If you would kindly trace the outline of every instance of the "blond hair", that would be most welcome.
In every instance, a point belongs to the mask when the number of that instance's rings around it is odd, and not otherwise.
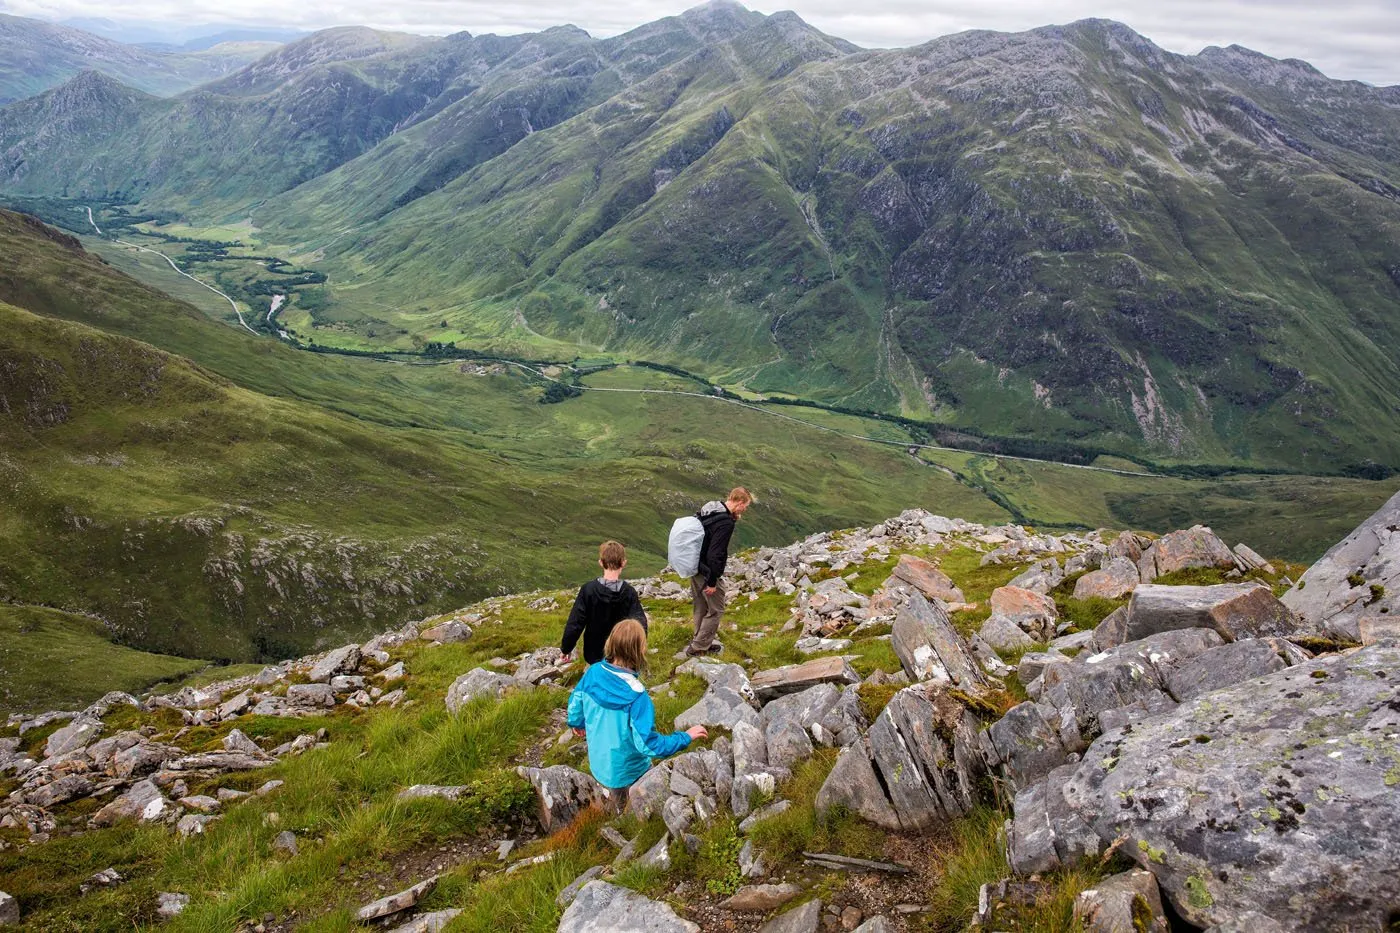
[[[727,498],[728,502],[747,505],[752,504],[753,498],[747,489],[743,487],[735,487],[729,494]]]
[[[609,662],[639,673],[646,664],[647,646],[647,634],[641,623],[634,619],[624,619],[613,628],[605,643],[604,656]]]
[[[612,570],[621,569],[626,559],[625,549],[622,544],[614,540],[608,540],[599,546],[599,561],[605,569]]]

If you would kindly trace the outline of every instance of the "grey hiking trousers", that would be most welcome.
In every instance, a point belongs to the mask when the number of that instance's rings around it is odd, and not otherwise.
[[[715,592],[709,595],[704,592],[706,584],[704,574],[697,574],[691,578],[694,608],[693,613],[694,636],[687,650],[694,655],[708,651],[716,638],[725,608],[726,596],[723,579],[717,582]]]

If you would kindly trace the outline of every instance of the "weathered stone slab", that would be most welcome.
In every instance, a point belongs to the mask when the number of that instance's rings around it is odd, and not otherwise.
[[[1011,860],[1016,871],[1038,871],[1075,860],[1074,846],[1059,845],[1066,822],[1089,823],[1101,847],[1125,835],[1124,852],[1153,874],[1179,915],[1198,927],[1235,923],[1251,913],[1269,917],[1288,930],[1385,929],[1400,891],[1400,761],[1388,736],[1400,734],[1400,645],[1379,645],[1317,659],[1189,701],[1170,713],[1138,721],[1132,730],[1105,733],[1066,776],[1061,769],[1017,798]],[[1050,846],[1025,844],[1037,832],[1054,840]]]
[[[1219,568],[1226,569],[1235,567],[1235,557],[1230,548],[1207,527],[1198,525],[1190,529],[1172,532],[1155,541],[1147,548],[1139,562],[1139,566],[1143,582],[1149,582],[1159,576],[1189,568]]]
[[[948,575],[931,562],[912,555],[906,554],[901,556],[892,573],[893,577],[914,587],[928,599],[938,599],[948,603],[964,603],[965,599],[963,592],[959,589]]]
[[[1135,589],[1127,607],[1125,641],[1134,641],[1159,632],[1200,627],[1213,629],[1227,640],[1296,634],[1300,626],[1299,619],[1275,597],[1269,587],[1257,583],[1205,586],[1169,586],[1142,584]]]
[[[1053,599],[1042,593],[1013,586],[1005,586],[994,590],[990,598],[992,615],[1008,619],[1037,641],[1046,643],[1054,637],[1058,613]]]
[[[46,757],[51,758],[84,748],[96,740],[104,728],[101,720],[84,716],[79,716],[66,726],[59,729],[49,736],[45,749]]]
[[[1116,599],[1132,591],[1141,582],[1137,566],[1134,562],[1125,558],[1115,558],[1104,564],[1100,569],[1092,571],[1079,578],[1075,583],[1074,599],[1082,599],[1095,598]]]
[[[926,601],[921,594],[915,593],[897,616],[892,632],[891,645],[910,679],[948,682],[966,689],[980,689],[987,687],[987,680],[970,647],[953,626],[942,603]]]
[[[1078,895],[1075,903],[1074,916],[1077,927],[1088,933],[1169,933],[1169,925],[1165,916],[1157,881],[1151,873],[1139,868],[1104,879]]]
[[[1065,572],[1056,558],[1048,558],[1036,562],[1009,582],[1010,586],[1046,595],[1064,580]]]
[[[1012,650],[1032,647],[1036,641],[1011,620],[1003,616],[994,615],[986,620],[977,634],[992,647],[1004,650]]]
[[[771,920],[759,929],[759,933],[816,933],[820,924],[822,903],[820,899],[814,899]]]
[[[795,884],[785,883],[783,884],[761,884],[744,886],[720,904],[721,909],[744,912],[769,912],[787,903],[802,893],[802,888]]]
[[[439,877],[433,876],[402,891],[375,901],[361,908],[357,913],[357,918],[364,923],[400,913],[413,907],[435,888]]]
[[[860,677],[846,660],[840,657],[827,657],[756,673],[751,680],[752,687],[757,698],[763,702],[767,702],[785,694],[799,692],[822,683],[832,683],[842,685],[860,683]]]
[[[1356,641],[1361,640],[1363,619],[1374,624],[1400,616],[1400,492],[1318,560],[1283,597],[1284,604],[1299,615],[1312,630],[1324,631]]]
[[[338,674],[353,673],[360,662],[361,656],[359,645],[352,644],[340,647],[328,653],[312,665],[307,675],[309,680],[314,683],[325,683]]]
[[[607,790],[590,776],[563,765],[544,768],[519,767],[517,773],[530,782],[536,791],[539,807],[539,821],[545,833],[551,833],[570,824],[581,811],[592,805],[602,805],[609,799]]]
[[[1165,681],[1166,688],[1175,700],[1183,702],[1198,696],[1281,670],[1288,665],[1268,639],[1247,639],[1211,649],[1178,665],[1167,674]]]
[[[445,701],[448,711],[455,713],[468,703],[479,697],[487,696],[502,697],[508,689],[523,688],[531,686],[513,677],[481,668],[476,668],[456,678],[449,688]]]
[[[697,725],[733,730],[739,722],[758,722],[758,713],[745,697],[729,686],[718,684],[708,688],[699,701],[676,717],[674,723],[676,730],[684,730]]]
[[[910,832],[925,831],[968,813],[977,801],[987,768],[980,747],[979,724],[975,716],[950,694],[948,685],[929,682],[912,686],[897,693],[871,727],[867,738],[846,748],[816,798],[819,813],[842,804],[880,826]]]
[[[557,933],[597,933],[604,930],[614,933],[700,933],[701,928],[696,924],[682,919],[667,905],[649,899],[633,891],[597,880],[584,885],[560,920]]]

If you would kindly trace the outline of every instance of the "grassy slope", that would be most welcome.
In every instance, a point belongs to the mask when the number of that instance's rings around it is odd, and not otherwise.
[[[11,712],[78,708],[111,689],[139,693],[162,681],[180,678],[205,666],[202,662],[139,651],[112,644],[101,625],[89,619],[43,608],[0,605],[0,706]]]
[[[471,609],[485,617],[471,640],[438,648],[412,642],[393,653],[406,664],[409,707],[357,711],[344,707],[307,721],[252,718],[183,732],[183,747],[212,748],[234,726],[270,745],[324,726],[330,744],[267,769],[190,787],[210,794],[217,786],[254,789],[270,778],[287,782],[274,796],[238,801],[202,835],[181,841],[171,830],[125,824],[75,837],[59,834],[48,844],[0,852],[0,887],[19,898],[29,930],[113,931],[153,923],[156,891],[182,891],[194,898],[186,912],[166,926],[177,933],[228,930],[266,916],[307,918],[299,928],[324,933],[359,931],[353,912],[361,904],[440,872],[442,879],[422,909],[462,908],[449,933],[554,930],[560,914],[554,896],[586,868],[611,861],[616,851],[600,840],[595,816],[515,852],[518,860],[553,851],[553,861],[505,875],[494,851],[499,838],[518,838],[519,820],[534,804],[512,769],[523,759],[588,768],[582,742],[557,742],[565,691],[545,689],[475,702],[456,718],[443,712],[443,696],[454,677],[476,666],[556,642],[562,631],[571,590],[502,599]],[[819,750],[778,793],[795,806],[752,829],[752,838],[774,874],[799,878],[829,901],[861,900],[865,882],[802,865],[803,850],[915,862],[919,880],[899,898],[932,905],[929,930],[962,930],[976,909],[979,888],[1009,874],[997,835],[1006,814],[986,808],[941,831],[912,839],[884,833],[847,814],[815,815],[814,797],[835,761],[835,750]],[[725,806],[718,817],[701,827],[702,847],[694,856],[673,844],[673,867],[665,873],[628,868],[612,880],[687,908],[702,900],[711,905],[737,889],[739,838]],[[796,599],[769,593],[731,607],[724,660],[760,669],[798,660],[793,634],[779,633]],[[652,602],[649,685],[672,684],[656,694],[657,720],[663,730],[704,692],[699,678],[673,674],[689,632],[686,603]],[[1048,876],[1030,904],[1006,908],[997,918],[1006,929],[1068,931],[1074,895],[1118,867],[1112,862]],[[916,551],[935,560],[979,603],[1021,568],[979,566],[982,551],[961,546]],[[852,646],[853,666],[863,676],[900,666],[887,641],[868,631]],[[397,790],[414,783],[469,784],[473,790],[460,802],[395,803]],[[142,716],[123,709],[108,720],[110,729],[148,725],[167,741],[182,723],[170,710]],[[888,574],[898,556],[849,566],[857,592],[871,593]],[[122,886],[79,897],[76,887],[95,871],[114,866],[127,880]],[[646,825],[624,818],[620,829],[647,847],[664,832],[659,816]],[[874,687],[861,690],[862,706],[873,718],[896,688]],[[272,850],[272,838],[286,828],[297,834],[300,853],[288,859]],[[85,819],[90,803],[59,809],[61,822]],[[954,622],[967,631],[986,613],[957,612]],[[1092,626],[1114,604],[1100,601],[1084,619]],[[555,596],[555,608],[529,608],[539,595]]]
[[[6,599],[96,612],[124,643],[195,657],[240,660],[288,653],[385,626],[419,606],[451,604],[487,592],[561,582],[587,573],[596,541],[617,536],[632,545],[638,570],[659,569],[669,519],[738,481],[750,484],[764,504],[739,535],[747,543],[781,540],[795,533],[877,519],[913,504],[995,521],[1005,513],[978,494],[894,450],[875,448],[703,399],[595,394],[552,407],[538,404],[540,389],[517,375],[474,377],[449,366],[417,367],[305,354],[225,328],[28,228],[9,215],[0,215],[0,238],[16,263],[0,274],[0,297],[76,321],[66,323],[3,306],[6,379],[5,517],[0,526],[13,559],[0,576]],[[83,320],[191,353],[201,367],[77,322]],[[253,388],[226,382],[211,369]]]

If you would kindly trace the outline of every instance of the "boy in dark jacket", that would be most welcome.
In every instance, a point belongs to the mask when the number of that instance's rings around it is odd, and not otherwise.
[[[636,619],[646,630],[647,618],[635,588],[621,579],[622,570],[626,566],[625,549],[619,542],[609,540],[599,547],[599,563],[604,572],[602,577],[588,582],[580,589],[565,626],[561,647],[565,662],[571,661],[574,649],[581,635],[583,639],[583,657],[588,664],[595,664],[604,659],[604,649],[609,635],[618,622],[627,618]]]
[[[698,571],[692,578],[694,637],[683,653],[689,656],[720,652],[722,646],[716,639],[725,607],[726,595],[722,580],[726,568],[729,545],[736,524],[752,502],[752,495],[742,487],[735,487],[724,502],[712,501],[703,506],[697,514],[704,529],[704,534]]]

